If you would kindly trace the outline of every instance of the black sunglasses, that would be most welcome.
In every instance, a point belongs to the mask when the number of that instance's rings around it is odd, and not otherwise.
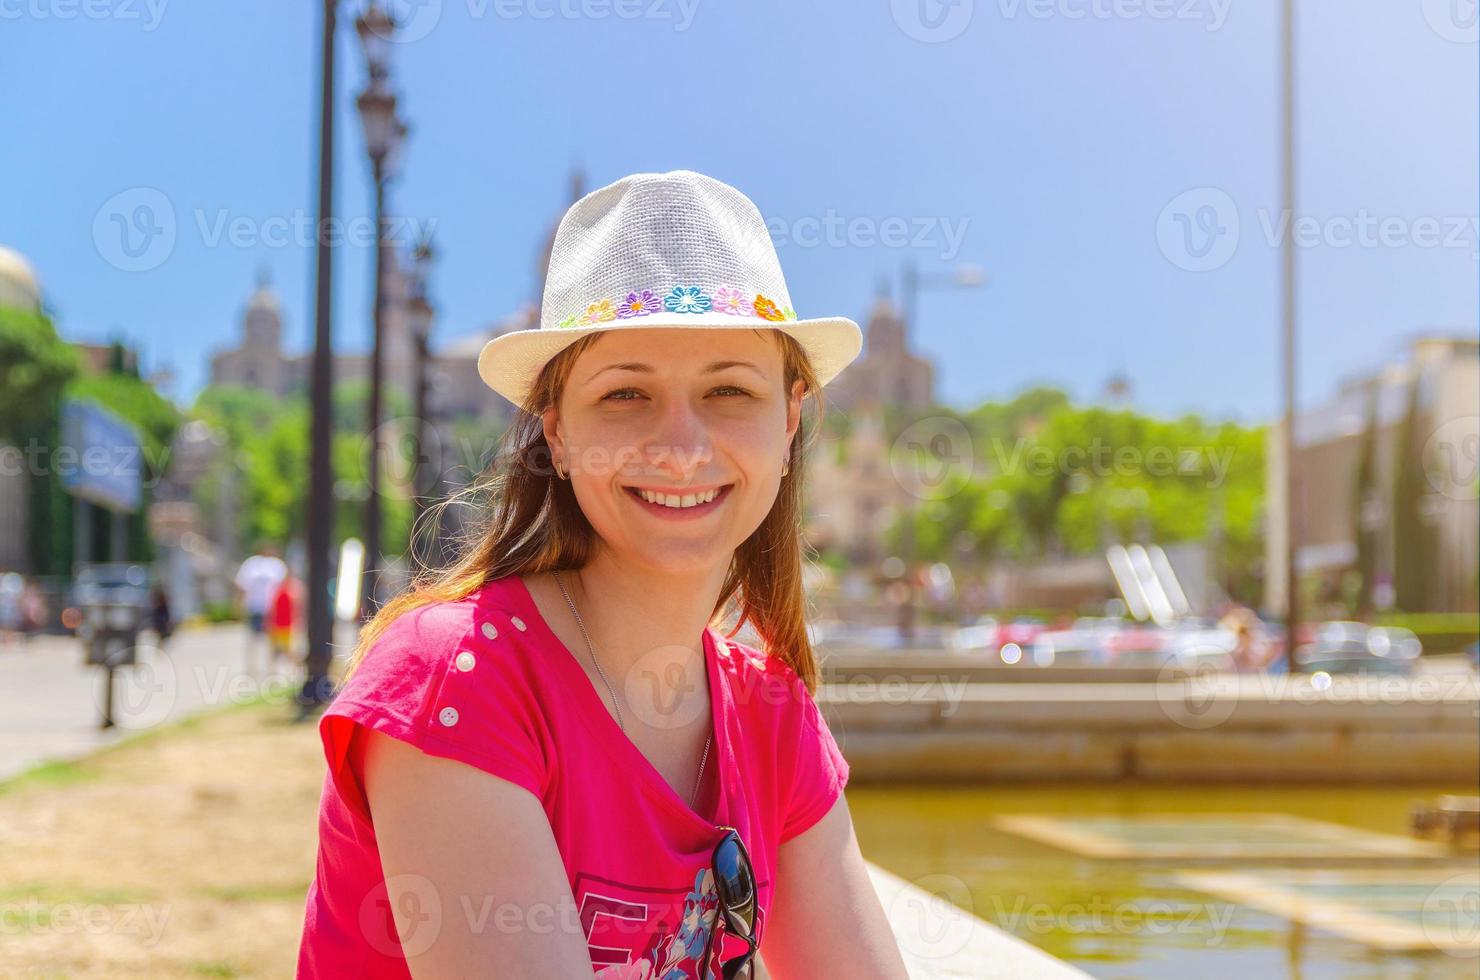
[[[719,910],[727,932],[745,941],[749,947],[745,953],[735,957],[721,965],[723,980],[752,980],[754,973],[753,963],[757,947],[754,935],[757,901],[754,873],[748,852],[737,830],[732,827],[720,827],[726,833],[714,848],[711,862],[719,899]],[[719,932],[713,929],[708,941],[712,944]]]

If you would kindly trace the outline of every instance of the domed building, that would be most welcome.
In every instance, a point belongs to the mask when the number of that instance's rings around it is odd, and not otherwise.
[[[28,526],[29,483],[23,467],[0,467],[0,572],[29,570],[27,547],[29,541]],[[10,308],[33,312],[41,311],[41,293],[38,276],[30,262],[16,250],[0,245],[0,308]],[[0,444],[0,454],[13,451]]]
[[[539,303],[556,227],[553,223],[537,256],[535,302],[527,302],[479,330],[449,340],[430,354],[428,369],[430,411],[439,423],[471,416],[506,423],[513,415],[512,407],[483,384],[475,366],[486,341],[505,332],[535,328],[539,322]],[[281,397],[308,391],[313,353],[289,354],[283,347],[283,310],[278,297],[264,272],[241,312],[239,341],[229,348],[218,350],[211,358],[210,383],[249,386]],[[384,379],[409,402],[415,385],[415,343],[405,309],[411,285],[404,257],[391,249],[385,270],[387,305],[383,343]],[[370,352],[340,352],[334,358],[335,381],[369,377]],[[567,206],[585,193],[585,178],[578,169],[570,175]]]
[[[39,313],[42,305],[42,296],[38,277],[33,266],[20,252],[0,244],[0,307],[8,307]]]

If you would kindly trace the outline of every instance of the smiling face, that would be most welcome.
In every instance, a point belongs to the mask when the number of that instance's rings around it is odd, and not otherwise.
[[[709,570],[728,561],[736,548],[759,527],[774,503],[799,420],[805,384],[799,379],[786,391],[781,346],[768,332],[739,329],[630,328],[604,334],[575,360],[556,407],[543,413],[544,431],[556,461],[567,471],[579,506],[606,548],[621,560],[670,572]]]

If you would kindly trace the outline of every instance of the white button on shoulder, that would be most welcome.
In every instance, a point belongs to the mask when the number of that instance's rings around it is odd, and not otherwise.
[[[498,631],[494,624],[489,622],[482,623],[481,631],[485,638],[492,640],[498,637]]]
[[[449,706],[443,708],[439,714],[439,720],[441,724],[447,727],[451,727],[456,725],[459,719],[459,713],[456,708]]]
[[[512,616],[511,621],[516,628],[517,629],[522,632],[527,629],[525,622],[518,616]]]
[[[474,667],[476,662],[472,653],[464,651],[459,653],[455,659],[455,664],[458,670],[464,672],[470,672]]]

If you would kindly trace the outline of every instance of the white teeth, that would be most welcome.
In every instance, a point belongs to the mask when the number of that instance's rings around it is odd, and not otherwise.
[[[671,495],[657,494],[650,491],[638,489],[640,496],[648,502],[678,509],[687,508],[712,501],[718,495],[718,490],[710,490],[701,494]]]

